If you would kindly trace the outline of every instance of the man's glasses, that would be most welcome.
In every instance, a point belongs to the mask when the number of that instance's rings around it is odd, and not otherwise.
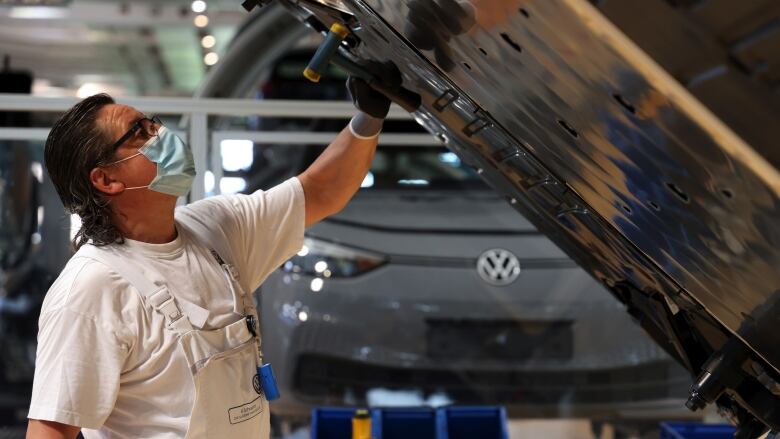
[[[157,135],[159,129],[162,124],[158,116],[155,115],[151,117],[144,117],[134,123],[128,131],[118,140],[112,145],[112,150],[116,150],[120,146],[132,137],[139,132],[143,135],[146,140]]]

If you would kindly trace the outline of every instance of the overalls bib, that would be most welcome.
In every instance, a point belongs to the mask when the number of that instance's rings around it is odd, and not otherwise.
[[[262,389],[256,368],[261,360],[260,341],[257,313],[252,296],[244,291],[238,281],[238,272],[221,257],[227,254],[210,251],[221,266],[226,279],[226,286],[236,301],[233,308],[244,311],[244,318],[222,328],[211,330],[197,330],[190,321],[205,322],[208,312],[194,304],[172,296],[165,285],[157,285],[146,278],[113,248],[84,245],[75,256],[91,258],[104,264],[119,274],[139,291],[147,305],[165,316],[166,330],[174,332],[178,340],[177,354],[185,357],[191,373],[195,391],[195,400],[193,405],[186,438],[251,438],[269,438],[269,406]],[[211,248],[203,235],[187,228],[190,233],[201,244]],[[207,315],[193,315],[202,312]]]

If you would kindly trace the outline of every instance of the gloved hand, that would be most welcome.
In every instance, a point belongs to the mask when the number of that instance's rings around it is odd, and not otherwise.
[[[375,118],[384,119],[388,114],[391,101],[386,96],[370,87],[363,79],[351,76],[347,79],[347,88],[350,96],[356,108],[361,111]],[[395,65],[391,62],[382,63],[374,61],[361,61],[360,63],[365,69],[373,74],[379,81],[393,89],[400,89],[402,80],[400,72]]]

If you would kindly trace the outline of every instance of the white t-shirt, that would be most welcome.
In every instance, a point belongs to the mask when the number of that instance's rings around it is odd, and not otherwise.
[[[183,356],[174,354],[177,348],[176,335],[165,328],[164,317],[142,302],[141,294],[124,279],[101,263],[85,258],[72,258],[46,295],[40,314],[36,366],[29,418],[54,421],[82,427],[85,437],[183,437],[186,432],[195,395],[191,374]],[[185,227],[196,222],[206,225],[216,239],[226,243],[233,263],[239,271],[241,286],[249,293],[253,292],[271,272],[302,247],[305,213],[303,188],[295,177],[269,190],[247,195],[216,196],[176,209],[178,236],[171,243],[151,244],[129,240],[117,246],[134,266],[142,270],[149,280],[164,282],[173,296],[188,301],[208,310],[209,314],[203,329],[220,328],[243,317],[234,312],[234,299],[227,286],[223,272],[206,246],[195,241]]]

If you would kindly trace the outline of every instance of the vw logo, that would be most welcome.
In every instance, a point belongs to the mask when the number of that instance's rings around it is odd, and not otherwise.
[[[519,275],[521,271],[520,263],[516,256],[507,250],[499,249],[491,249],[484,252],[477,260],[477,272],[483,280],[493,285],[500,286],[505,286],[515,281]]]

